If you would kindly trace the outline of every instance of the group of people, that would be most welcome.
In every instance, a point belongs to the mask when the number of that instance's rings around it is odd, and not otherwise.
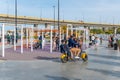
[[[108,47],[114,48],[114,50],[118,50],[118,47],[120,51],[120,42],[119,38],[114,35],[110,35],[108,39]]]
[[[7,43],[7,44],[11,44],[14,45],[14,34],[8,34],[6,35]],[[18,40],[18,36],[16,36],[16,44]]]
[[[45,35],[43,36],[40,34],[38,37],[38,39],[39,43],[38,41],[39,47],[40,49],[44,48],[46,42]],[[53,39],[52,44],[53,46],[52,47],[54,51],[58,51],[59,49],[59,37],[56,36],[56,37],[51,38]]]
[[[83,37],[82,37],[79,39],[74,36],[69,36],[71,37],[67,40],[63,40],[61,41],[60,50],[61,53],[67,53],[68,56],[73,59],[75,55],[75,58],[79,58],[80,53],[82,49],[83,43]]]
[[[118,50],[119,49],[120,51],[120,41],[119,37],[113,34],[114,35],[110,35],[108,38],[108,47],[113,48],[115,49],[113,50]],[[89,38],[90,42],[89,45],[91,46],[92,45],[93,46],[94,44],[95,48],[96,50],[97,48],[101,43],[102,45],[102,39],[103,41],[102,37],[97,37],[94,35],[90,35]]]
[[[95,46],[95,48],[96,50],[101,43],[102,45],[102,38],[96,37],[98,36],[93,35],[91,36],[90,34],[89,38],[90,42],[89,45],[91,46]]]

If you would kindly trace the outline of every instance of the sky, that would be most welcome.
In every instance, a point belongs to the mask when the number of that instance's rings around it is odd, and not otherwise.
[[[60,19],[63,20],[74,20],[79,21],[77,20],[82,20],[86,22],[90,22],[107,23],[116,24],[120,24],[120,0],[60,0]],[[54,10],[53,6],[55,6],[56,20],[57,18],[57,9],[58,11],[57,2],[59,0],[17,0],[18,2],[18,15],[23,16],[28,16],[37,17],[48,18],[53,19],[54,17]],[[14,1],[16,0],[0,0],[0,14],[10,14],[14,15],[15,14],[15,10],[14,5],[15,7]]]

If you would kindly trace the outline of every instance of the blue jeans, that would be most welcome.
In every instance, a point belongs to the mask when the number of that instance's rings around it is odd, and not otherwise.
[[[40,49],[42,49],[42,41],[40,44]]]

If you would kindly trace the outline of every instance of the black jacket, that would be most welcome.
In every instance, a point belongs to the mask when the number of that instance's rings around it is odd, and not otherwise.
[[[64,44],[61,44],[60,47],[60,51],[61,53],[65,53],[65,51]]]

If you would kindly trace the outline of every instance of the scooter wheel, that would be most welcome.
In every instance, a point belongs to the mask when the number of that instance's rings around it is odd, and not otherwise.
[[[84,53],[83,55],[82,53],[82,59],[84,62],[88,61],[88,55]]]
[[[61,61],[62,63],[66,63],[68,61],[68,57],[64,54],[62,55],[61,56]]]

